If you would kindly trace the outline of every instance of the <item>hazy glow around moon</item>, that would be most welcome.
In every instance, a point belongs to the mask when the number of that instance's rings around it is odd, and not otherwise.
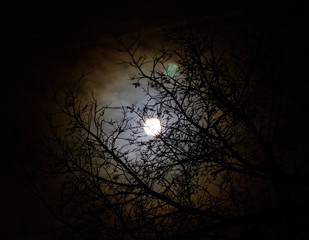
[[[158,135],[161,131],[161,129],[162,129],[160,120],[156,118],[149,118],[151,119],[147,119],[144,125],[144,130],[147,135],[154,136]]]

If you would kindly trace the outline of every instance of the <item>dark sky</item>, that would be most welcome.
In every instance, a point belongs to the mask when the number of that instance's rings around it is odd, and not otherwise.
[[[1,190],[0,215],[2,223],[0,229],[0,234],[8,239],[17,239],[24,233],[22,229],[44,231],[44,224],[48,223],[49,216],[42,206],[24,187],[18,179],[18,165],[15,160],[22,157],[20,149],[24,149],[29,145],[39,142],[45,125],[40,114],[42,110],[48,111],[49,106],[45,101],[52,93],[52,87],[60,88],[74,82],[81,74],[95,69],[96,71],[89,77],[90,85],[101,94],[102,99],[113,102],[121,96],[124,101],[134,101],[134,88],[129,84],[125,85],[128,69],[116,64],[120,56],[115,49],[117,37],[129,38],[138,35],[141,31],[148,40],[149,48],[156,45],[156,39],[160,39],[160,28],[184,24],[187,19],[236,18],[241,14],[255,14],[267,12],[273,18],[285,19],[283,23],[291,22],[285,18],[298,16],[301,20],[296,20],[297,24],[304,24],[301,17],[296,13],[302,6],[271,4],[266,1],[250,6],[221,5],[214,3],[195,3],[191,1],[180,2],[172,1],[125,1],[121,4],[111,0],[103,7],[98,7],[89,3],[83,10],[83,5],[79,6],[80,10],[69,10],[56,6],[41,6],[37,9],[31,6],[12,6],[2,9],[1,26],[1,50],[2,72],[1,118],[4,134],[5,158],[0,157],[3,162],[1,168]],[[42,234],[36,239],[43,239]]]
[[[2,64],[1,125],[4,132],[4,153],[1,158],[3,162],[1,168],[0,229],[1,239],[23,239],[27,232],[35,232],[35,239],[44,239],[52,217],[39,201],[25,188],[23,179],[20,178],[20,167],[17,161],[25,157],[25,152],[36,155],[40,153],[39,143],[46,124],[40,112],[50,110],[46,101],[53,92],[53,88],[60,89],[64,86],[71,85],[83,73],[96,69],[95,73],[91,75],[90,80],[95,89],[104,92],[110,93],[104,98],[112,102],[119,96],[131,96],[123,84],[126,75],[124,67],[115,64],[118,60],[115,41],[117,37],[137,36],[141,32],[152,35],[162,27],[184,22],[187,9],[180,5],[169,2],[163,5],[142,1],[138,2],[126,1],[120,4],[103,1],[107,3],[104,7],[88,6],[80,6],[79,10],[74,10],[57,6],[42,6],[14,5],[2,9],[1,22],[1,60]],[[45,193],[53,193],[50,184],[41,181],[41,187]]]

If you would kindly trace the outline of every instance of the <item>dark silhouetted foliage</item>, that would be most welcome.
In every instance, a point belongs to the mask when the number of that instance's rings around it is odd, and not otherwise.
[[[289,134],[293,132],[293,117],[289,111],[292,107],[290,85],[301,79],[288,64],[280,45],[275,45],[267,28],[260,31],[243,28],[231,31],[199,24],[166,32],[166,40],[162,48],[152,58],[140,54],[140,38],[131,44],[122,43],[121,50],[130,56],[129,64],[137,71],[131,80],[137,90],[143,90],[145,101],[133,106],[102,106],[93,95],[89,101],[80,92],[83,85],[83,77],[69,90],[55,95],[54,102],[58,109],[57,113],[47,115],[51,132],[46,163],[50,163],[47,175],[54,176],[61,185],[61,200],[58,207],[49,207],[65,227],[59,230],[64,239],[78,238],[93,239],[294,239],[304,237],[306,230],[303,211],[306,204],[308,186],[307,163],[296,148],[300,141],[296,138],[291,139]],[[156,116],[162,123],[162,132],[154,137],[146,136],[143,127],[145,119]],[[167,64],[178,64],[174,74],[166,74]]]

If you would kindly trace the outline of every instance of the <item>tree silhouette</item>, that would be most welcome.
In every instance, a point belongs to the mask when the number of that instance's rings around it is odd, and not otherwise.
[[[300,225],[293,224],[294,219],[287,216],[291,213],[298,213],[306,205],[300,196],[308,183],[308,176],[297,171],[306,164],[289,155],[291,143],[284,134],[288,124],[286,94],[288,90],[288,79],[295,73],[285,65],[284,60],[261,34],[247,32],[227,37],[223,32],[202,26],[191,26],[167,33],[165,45],[151,58],[138,54],[142,43],[139,38],[131,44],[122,43],[121,50],[130,56],[129,64],[138,72],[130,79],[136,88],[142,89],[146,100],[139,105],[112,107],[99,104],[94,95],[87,102],[81,94],[83,77],[70,89],[54,96],[58,112],[47,115],[51,132],[47,154],[49,166],[45,174],[58,179],[61,184],[61,200],[57,209],[49,208],[63,224],[62,233],[63,239],[77,238],[94,239],[274,239],[290,238],[289,233],[302,236],[304,228]],[[146,120],[152,117],[160,119],[163,131],[153,137],[145,135],[143,127]],[[114,112],[121,112],[121,117],[112,117]],[[59,116],[64,124],[59,125]]]

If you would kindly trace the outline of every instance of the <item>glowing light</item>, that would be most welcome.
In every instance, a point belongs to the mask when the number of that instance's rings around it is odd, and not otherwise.
[[[177,76],[179,71],[179,68],[177,64],[168,64],[165,68],[165,75],[170,78],[173,78]]]
[[[149,118],[151,119],[147,119],[144,125],[144,130],[146,134],[152,136],[156,136],[160,133],[162,129],[160,120],[156,118]]]

